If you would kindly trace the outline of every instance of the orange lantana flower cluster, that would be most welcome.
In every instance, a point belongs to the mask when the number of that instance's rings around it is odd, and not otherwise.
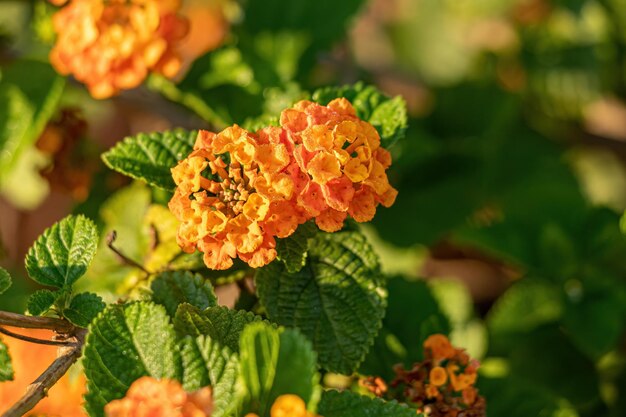
[[[471,359],[464,350],[453,347],[447,337],[441,334],[437,334],[429,336],[424,343],[424,361],[415,364],[407,371],[402,365],[398,365],[395,369],[397,377],[391,382],[392,387],[401,388],[402,392],[400,399],[411,402],[417,406],[419,411],[428,416],[437,417],[485,417],[485,399],[479,395],[474,385],[477,379],[478,361]]]
[[[86,84],[92,96],[96,98],[108,98],[121,90],[133,88],[139,85],[151,70],[170,78],[177,74],[182,64],[177,48],[179,43],[188,31],[188,21],[178,14],[180,0],[71,0],[53,16],[53,25],[58,37],[50,55],[50,61],[57,71],[64,75],[72,74],[76,79]],[[52,0],[54,4],[61,5],[69,0]]]
[[[143,377],[133,382],[125,397],[119,400],[114,400],[105,406],[105,417],[142,417],[146,416],[155,417],[210,417],[213,408],[212,391],[210,387],[203,388],[191,394],[186,393],[178,381],[168,380],[158,380],[151,377]]]
[[[278,397],[273,404],[270,410],[270,417],[321,417],[307,411],[305,402],[297,395],[290,394],[286,394]],[[245,416],[248,417],[260,417],[256,414],[250,413]]]
[[[379,203],[390,207],[397,193],[390,185],[385,171],[392,162],[389,152],[380,147],[380,136],[372,125],[358,118],[352,105],[346,99],[337,99],[324,106],[304,100],[282,113],[280,127],[267,127],[253,133],[234,125],[217,134],[205,131],[199,133],[192,153],[171,170],[177,187],[168,207],[181,222],[178,233],[178,242],[183,250],[190,253],[197,249],[203,252],[205,264],[211,269],[226,269],[233,265],[232,258],[238,257],[253,267],[260,267],[272,261],[277,256],[275,238],[289,237],[300,224],[313,218],[322,230],[330,232],[340,230],[348,214],[360,223],[371,220]]]

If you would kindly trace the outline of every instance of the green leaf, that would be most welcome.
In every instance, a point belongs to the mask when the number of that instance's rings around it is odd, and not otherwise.
[[[23,151],[32,146],[54,112],[61,97],[65,82],[48,63],[30,60],[17,60],[10,66],[3,69],[0,81],[0,185],[3,181],[5,174],[11,170],[20,157]]]
[[[10,288],[12,284],[12,280],[10,274],[5,269],[0,267],[0,294],[4,293],[5,292]]]
[[[183,340],[181,355],[183,362],[183,386],[186,391],[193,391],[208,385],[212,386],[213,402],[213,411],[210,417],[221,417],[229,415],[239,406],[243,393],[238,383],[239,367],[239,360],[237,354],[227,347],[221,345],[208,337],[201,336],[195,339],[188,337]]]
[[[153,301],[164,306],[170,316],[174,317],[180,304],[187,303],[203,310],[217,305],[217,299],[210,281],[197,274],[193,274],[187,271],[176,271],[174,272],[166,272],[159,274],[151,284],[152,294]]]
[[[312,343],[319,356],[319,364],[329,371],[351,374],[363,360],[381,326],[386,304],[386,291],[375,253],[362,234],[355,231],[344,231],[335,233],[319,233],[311,242],[306,266],[296,273],[289,273],[283,264],[276,262],[258,270],[255,278],[259,297],[271,320],[288,327],[297,327]]]
[[[181,380],[182,374],[181,363],[176,341],[175,333],[164,307],[148,302],[136,302],[124,305],[117,304],[108,306],[90,325],[84,353],[83,363],[87,380],[86,409],[92,417],[104,417],[103,407],[109,402],[123,397],[130,386],[135,380],[143,376]]]
[[[79,278],[83,275],[95,254],[98,240],[98,234],[95,224],[87,218],[81,215],[76,216],[72,215],[65,218],[46,230],[35,242],[26,255],[26,268],[31,278],[41,284],[60,288],[69,287]]]
[[[87,327],[93,320],[106,306],[101,297],[93,293],[80,293],[73,297],[68,308],[63,311],[63,316],[74,324],[80,327]]]
[[[43,314],[49,310],[55,302],[57,295],[56,293],[46,289],[42,289],[35,292],[28,298],[28,305],[27,307],[28,311],[31,315],[38,316]]]
[[[14,380],[14,372],[9,353],[8,348],[0,338],[0,382],[9,381]]]
[[[198,131],[172,130],[174,131],[158,132],[147,134],[142,133],[132,137],[128,137],[103,154],[102,159],[111,169],[133,178],[145,181],[149,184],[167,190],[173,190],[175,186],[170,171],[178,162],[186,157],[192,150]]]
[[[288,272],[295,273],[301,270],[306,263],[307,251],[308,253],[310,239],[319,231],[313,222],[308,222],[299,226],[292,235],[286,238],[276,240],[277,259],[283,262]]]
[[[334,390],[324,391],[317,413],[325,417],[413,417],[423,415],[416,413],[416,410],[400,404],[395,401],[388,402],[378,398],[373,398],[348,391],[341,392]]]
[[[174,325],[177,332],[182,335],[187,335],[195,337],[202,335],[208,336],[212,339],[235,352],[239,352],[239,338],[245,326],[253,322],[262,321],[262,318],[250,312],[234,310],[221,306],[211,307],[203,311],[189,304],[181,304],[176,313],[174,320]]]
[[[313,94],[313,100],[321,104],[325,105],[336,98],[343,97],[349,100],[354,106],[358,116],[372,124],[378,131],[381,137],[381,146],[387,148],[403,137],[407,128],[407,119],[406,104],[404,100],[401,96],[390,98],[381,93],[376,87],[359,83],[352,85],[348,85],[341,87],[328,87],[316,90]]]
[[[245,328],[241,337],[240,347],[241,357],[241,375],[248,392],[247,402],[243,409],[247,412],[253,412],[262,417],[270,417],[270,409],[276,398],[284,394],[295,394],[304,400],[310,411],[315,409],[319,396],[318,376],[316,370],[316,356],[309,341],[296,330],[288,329],[277,329],[265,323],[254,323]]]

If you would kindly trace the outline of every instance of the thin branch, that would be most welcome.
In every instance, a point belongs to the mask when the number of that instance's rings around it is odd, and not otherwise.
[[[48,391],[68,370],[78,359],[81,355],[84,342],[87,330],[83,329],[75,328],[75,333],[66,340],[71,344],[59,348],[57,358],[32,384],[27,387],[25,395],[7,411],[1,417],[18,417],[22,416],[32,409],[40,401],[46,396]]]
[[[113,245],[117,237],[116,231],[114,230],[107,235],[106,241],[107,245],[119,258],[122,262],[130,266],[138,268],[150,276],[150,272],[145,269],[142,265],[132,259],[128,257]]]
[[[28,316],[20,314],[3,311],[0,311],[0,325],[22,328],[47,329],[56,331],[58,333],[70,333],[75,327],[67,321],[61,319],[49,317],[42,317]]]
[[[12,332],[0,326],[0,333],[10,337],[32,343],[40,344],[44,345],[61,346],[66,346],[72,343],[67,341],[53,340],[47,340],[35,338],[27,336]]]

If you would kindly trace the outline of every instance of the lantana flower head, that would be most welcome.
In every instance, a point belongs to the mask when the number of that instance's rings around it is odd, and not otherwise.
[[[391,163],[390,153],[380,146],[380,136],[371,124],[358,118],[355,110],[349,101],[340,97],[323,106],[309,101],[300,101],[291,108],[282,112],[280,120],[281,125],[295,146],[294,157],[304,177],[304,181],[298,189],[297,203],[306,210],[311,217],[315,217],[317,225],[324,231],[332,232],[340,230],[348,214],[358,222],[369,222],[375,215],[377,205],[391,206],[395,200],[397,192],[389,183],[386,172]]]
[[[305,402],[299,396],[292,394],[286,394],[278,397],[274,402],[270,410],[270,417],[320,417],[307,411]],[[258,417],[258,414],[250,413],[245,416],[248,417]]]
[[[125,397],[111,402],[105,406],[105,417],[142,417],[146,416],[157,417],[210,417],[213,408],[212,391],[209,386],[190,394],[184,391],[180,383],[172,380],[158,380],[151,377],[143,377],[133,382]]]
[[[169,205],[171,211],[181,222],[177,239],[183,250],[190,253],[197,249],[203,252],[205,265],[213,269],[226,269],[233,265],[232,258],[238,257],[253,267],[260,267],[270,262],[276,257],[275,238],[283,238],[292,234],[299,225],[307,220],[305,213],[297,206],[292,198],[295,190],[290,145],[281,129],[274,127],[265,128],[254,134],[234,125],[217,134],[200,130],[192,153],[171,170],[177,187]]]
[[[182,63],[176,47],[188,31],[188,21],[176,13],[180,7],[180,0],[71,0],[53,16],[53,23],[57,36],[57,40],[50,54],[50,61],[57,71],[64,75],[72,74],[77,80],[86,84],[92,96],[96,98],[107,98],[122,90],[136,87],[143,81],[149,72],[156,72],[170,78],[177,74]],[[67,0],[55,0],[56,5],[62,5]]]

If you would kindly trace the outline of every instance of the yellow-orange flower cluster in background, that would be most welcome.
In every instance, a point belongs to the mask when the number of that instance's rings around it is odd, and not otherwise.
[[[57,71],[64,75],[72,74],[77,80],[86,84],[92,96],[96,98],[107,98],[122,90],[136,87],[145,79],[149,72],[156,72],[168,77],[176,76],[183,63],[176,47],[188,32],[188,21],[177,13],[180,8],[180,0],[71,0],[53,16],[53,25],[58,38],[50,54],[50,61]],[[57,5],[64,4],[67,0],[56,1]]]
[[[193,152],[171,171],[177,188],[169,204],[170,210],[180,221],[177,239],[183,250],[190,253],[197,249],[203,252],[205,264],[211,269],[226,269],[233,265],[233,258],[238,257],[254,268],[265,265],[276,258],[275,239],[289,237],[300,224],[314,218],[321,230],[332,232],[340,230],[348,214],[358,222],[371,221],[379,203],[389,207],[394,202],[397,192],[389,183],[386,172],[391,163],[390,153],[380,146],[380,136],[372,125],[358,118],[352,105],[346,99],[337,99],[325,106],[303,100],[281,114],[281,127],[266,127],[253,133],[234,125],[217,134],[205,131],[199,133]]]
[[[307,411],[305,402],[297,395],[290,394],[286,394],[278,397],[273,404],[270,410],[270,417],[321,417]],[[259,417],[257,414],[249,413],[244,417]]]
[[[464,350],[453,347],[448,338],[440,333],[428,337],[424,343],[424,361],[415,363],[411,369],[405,369],[401,364],[395,368],[396,377],[391,383],[392,387],[401,389],[400,400],[410,402],[418,407],[418,411],[433,417],[455,417],[461,415],[467,417],[485,417],[485,399],[479,395],[474,385],[477,379],[478,361],[471,359]]]
[[[133,382],[125,397],[119,400],[114,400],[105,406],[105,417],[210,417],[213,408],[212,391],[209,386],[190,394],[184,391],[179,382],[171,380],[158,380],[151,377],[143,377]]]

